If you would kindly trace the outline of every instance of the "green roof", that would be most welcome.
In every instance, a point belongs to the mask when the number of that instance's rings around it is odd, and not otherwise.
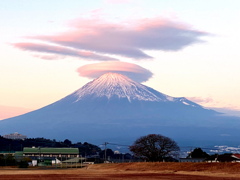
[[[37,148],[39,147],[35,148],[30,148],[24,147],[23,152],[24,154],[29,153],[34,153],[49,154],[53,154],[51,153],[56,154],[54,153],[59,154],[79,154],[79,149],[77,148]]]
[[[23,156],[23,151],[16,151],[15,154],[15,156]]]

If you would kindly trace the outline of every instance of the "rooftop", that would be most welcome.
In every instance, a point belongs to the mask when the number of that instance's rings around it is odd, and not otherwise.
[[[24,147],[23,151],[24,155],[26,153],[34,153],[49,154],[53,153],[62,154],[79,154],[79,149],[77,148],[34,148]]]

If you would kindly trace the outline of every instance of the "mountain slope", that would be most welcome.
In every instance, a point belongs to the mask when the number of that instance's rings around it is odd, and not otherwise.
[[[47,107],[47,110],[58,113],[65,113],[69,116],[68,110],[74,112],[72,119],[81,117],[81,122],[91,120],[91,122],[99,121],[100,117],[102,122],[109,120],[113,123],[113,122],[120,120],[118,119],[153,118],[173,116],[172,111],[178,114],[193,113],[199,112],[199,116],[203,116],[213,114],[218,114],[214,111],[208,110],[197,104],[190,101],[185,98],[175,98],[158,92],[153,89],[133,81],[125,76],[114,73],[108,73],[88,83],[78,90],[59,101]]]
[[[133,81],[125,76],[114,73],[108,73],[88,83],[78,90],[66,97],[54,103],[35,111],[16,117],[0,121],[0,134],[5,134],[15,132],[19,132],[34,137],[43,137],[59,139],[66,138],[78,141],[80,140],[98,142],[112,139],[114,141],[122,139],[130,141],[139,136],[149,133],[163,133],[172,137],[183,138],[193,137],[198,138],[204,138],[206,134],[210,140],[209,135],[216,139],[222,134],[234,134],[231,125],[229,125],[229,117],[224,117],[215,111],[206,109],[199,105],[184,98],[175,98],[161,93],[151,88]],[[238,119],[230,117],[231,121],[238,126]],[[201,134],[204,130],[204,135]]]
[[[170,97],[162,94],[157,95],[149,91],[147,87],[141,84],[135,82],[125,76],[119,74],[113,73],[107,73],[87,84],[80,89],[74,93],[78,98],[77,102],[87,96],[91,96],[92,98],[99,97],[106,97],[110,99],[115,96],[119,98],[127,98],[130,103],[132,100],[149,101],[166,101],[168,97],[170,98]]]

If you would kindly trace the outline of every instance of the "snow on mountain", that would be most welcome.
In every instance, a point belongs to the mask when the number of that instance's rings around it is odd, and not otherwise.
[[[110,99],[117,96],[119,98],[127,98],[129,102],[133,101],[134,100],[158,102],[177,101],[181,102],[186,105],[192,106],[196,106],[196,104],[192,103],[185,98],[175,98],[156,91],[146,86],[136,82],[123,75],[115,73],[107,73],[92,81],[88,83],[81,88],[72,94],[77,97],[77,98],[76,102],[81,100],[85,98],[86,97],[96,98],[97,97],[106,97]]]
[[[81,100],[82,99],[87,96],[98,97],[102,97],[106,96],[109,99],[113,97],[113,96],[117,96],[119,98],[127,98],[130,103],[133,100],[154,101],[161,101],[162,99],[153,93],[151,92],[143,85],[133,81],[127,77],[123,75],[115,73],[107,73],[96,79],[91,82],[88,83],[80,89],[75,92],[74,94],[78,97],[77,101]],[[163,100],[166,100],[167,96],[163,98],[166,98]]]

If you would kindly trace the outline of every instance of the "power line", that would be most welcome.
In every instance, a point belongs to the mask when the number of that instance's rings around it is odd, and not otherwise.
[[[218,148],[205,147],[195,146],[180,146],[180,151],[182,151],[184,149],[188,149],[192,150],[198,148],[200,148],[204,150],[221,150]],[[109,145],[113,145],[123,147],[127,148],[125,147],[130,147],[131,145],[122,144],[107,142],[103,143],[105,144],[101,144],[98,146],[103,145],[105,146],[105,149],[107,144]]]
[[[112,143],[109,143],[107,144],[120,146],[125,146],[129,147],[131,145],[125,145]]]

